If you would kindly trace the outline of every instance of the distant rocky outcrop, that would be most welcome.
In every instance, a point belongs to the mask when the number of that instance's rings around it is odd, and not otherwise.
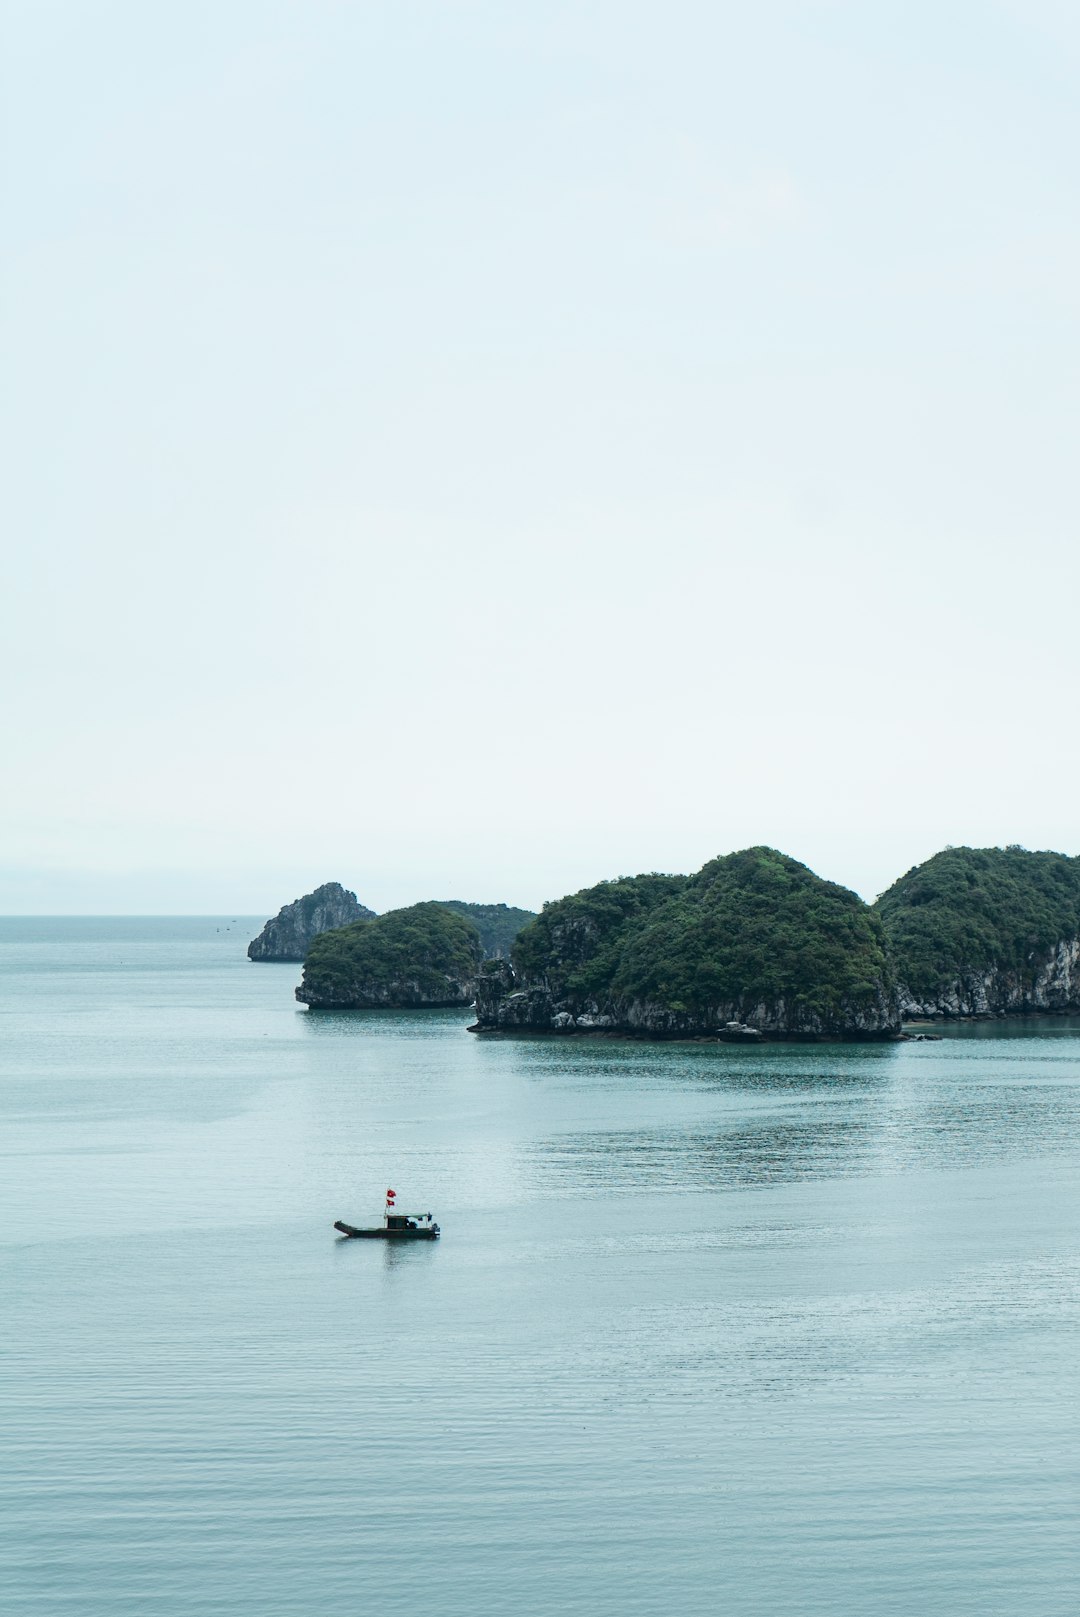
[[[315,937],[331,930],[374,919],[375,912],[358,903],[355,893],[345,890],[338,882],[329,882],[282,908],[276,917],[268,921],[260,934],[248,945],[247,956],[254,961],[303,961]]]
[[[710,1037],[752,1043],[762,1036],[784,1038],[889,1037],[899,1033],[899,1010],[880,921],[855,893],[820,879],[804,866],[773,849],[757,847],[714,860],[693,877],[649,875],[604,883],[549,905],[515,939],[511,962],[486,961],[476,982],[477,1031],[611,1032],[665,1038]]]
[[[906,873],[877,902],[898,980],[902,1013],[908,1018],[966,1018],[1013,1014],[1080,1013],[1080,859],[1053,852],[1033,852],[1020,847],[978,849],[949,847]]]
[[[481,904],[455,900],[444,900],[442,906],[468,918],[477,927],[485,957],[509,960],[513,943],[521,929],[536,918],[535,912],[509,906],[504,903],[492,904]]]
[[[470,1005],[483,952],[477,926],[441,903],[428,902],[389,912],[374,919],[324,933],[312,941],[305,963],[302,982],[295,992],[297,999],[314,1009],[416,1008]]]

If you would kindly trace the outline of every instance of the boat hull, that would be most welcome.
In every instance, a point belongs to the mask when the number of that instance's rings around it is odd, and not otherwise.
[[[438,1228],[388,1229],[384,1227],[366,1228],[356,1228],[342,1221],[335,1221],[333,1227],[343,1235],[350,1238],[373,1239],[383,1239],[396,1241],[407,1240],[435,1240],[439,1238]]]

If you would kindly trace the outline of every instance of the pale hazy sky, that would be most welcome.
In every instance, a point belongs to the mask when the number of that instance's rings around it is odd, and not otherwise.
[[[431,896],[538,902],[619,872],[694,869],[717,852],[768,841],[870,897],[943,844],[1013,842],[1080,853],[1076,654],[1080,413],[1080,8],[1058,2],[480,0],[4,0],[4,439],[6,454],[0,911],[268,912],[324,879],[341,879],[376,909]]]

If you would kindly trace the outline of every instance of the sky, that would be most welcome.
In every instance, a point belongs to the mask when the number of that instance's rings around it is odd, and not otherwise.
[[[695,869],[720,852],[768,842],[869,898],[948,843],[1080,850],[1076,667],[1080,262],[1080,9],[1051,1],[514,0],[2,0],[4,586],[0,593],[4,783],[0,799],[0,913],[268,913],[324,880],[340,880],[375,909],[446,896],[530,906],[619,873]]]

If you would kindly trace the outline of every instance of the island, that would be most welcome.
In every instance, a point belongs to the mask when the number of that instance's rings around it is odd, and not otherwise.
[[[374,918],[375,913],[358,902],[356,895],[336,882],[329,882],[283,907],[274,918],[268,920],[260,934],[248,944],[247,955],[253,961],[303,961],[313,939],[324,932],[360,921]]]
[[[899,1002],[880,917],[852,891],[822,879],[801,863],[773,849],[758,846],[714,859],[692,877],[652,874],[608,881],[549,904],[515,939],[511,962],[486,962],[476,985],[477,1032],[619,1033],[660,1038],[895,1038],[900,1032]]]
[[[305,960],[302,983],[295,990],[296,998],[314,1009],[428,1008],[470,1005],[484,952],[478,928],[469,918],[433,901],[391,911],[373,919],[324,933],[313,940]]]
[[[1031,851],[1015,845],[1003,848],[950,847],[908,871],[879,898],[874,908],[881,919],[898,982],[901,1009],[905,1018],[963,1018],[1013,1014],[1054,1014],[1080,1011],[1080,859],[1049,851]]]

